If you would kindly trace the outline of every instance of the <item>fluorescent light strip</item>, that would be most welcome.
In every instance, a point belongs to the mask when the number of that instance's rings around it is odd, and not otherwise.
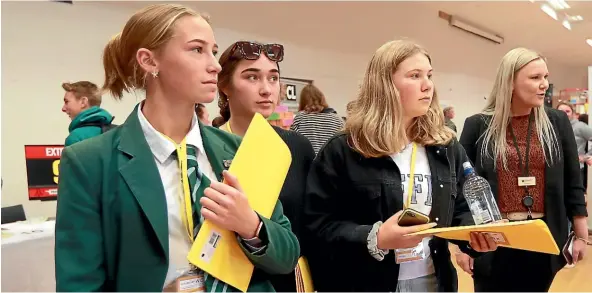
[[[558,18],[557,14],[553,8],[546,4],[543,4],[541,7],[542,11],[544,12],[551,17],[556,20],[558,20]]]
[[[564,20],[562,23],[562,24],[566,29],[571,30],[571,25],[568,20]]]
[[[554,9],[559,10],[569,9],[571,7],[563,0],[549,0],[547,1]]]

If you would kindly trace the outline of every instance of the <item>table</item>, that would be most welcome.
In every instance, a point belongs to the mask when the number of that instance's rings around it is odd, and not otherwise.
[[[21,291],[38,292],[55,292],[54,238],[55,226],[55,221],[46,221],[42,222],[28,221],[2,225],[2,241],[1,245],[2,253],[1,263],[2,267],[1,281],[1,291],[6,292],[17,292]]]

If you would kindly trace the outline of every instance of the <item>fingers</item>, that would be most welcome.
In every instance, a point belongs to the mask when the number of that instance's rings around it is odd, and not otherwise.
[[[488,250],[488,244],[486,239],[485,238],[485,234],[483,233],[476,233],[476,237],[478,240],[480,246],[482,250],[480,251],[484,252]]]
[[[428,224],[417,225],[406,227],[402,227],[404,234],[409,234],[414,233],[420,231],[426,230],[434,227],[438,224],[436,223],[426,223]],[[425,237],[425,234],[424,236],[421,237]]]
[[[200,199],[200,203],[202,207],[207,209],[209,211],[217,215],[223,215],[225,211],[225,208],[213,200],[207,197],[203,197]]]
[[[233,201],[231,197],[226,195],[226,194],[221,193],[215,189],[211,188],[206,188],[204,191],[204,195],[205,196],[200,199],[200,204],[201,202],[203,206],[203,204],[202,200],[207,199],[209,199],[220,205],[224,207],[228,207],[233,204],[232,203]]]
[[[463,270],[464,271],[470,275],[472,275],[473,274],[471,266],[469,262],[471,259],[470,257],[469,260],[463,261],[461,262],[460,266]]]
[[[411,235],[407,236],[402,236],[402,240],[401,243],[400,248],[410,248],[415,247],[421,242],[422,242],[425,235]]]
[[[573,264],[576,264],[580,259],[579,260],[580,255],[580,251],[575,249],[574,248],[572,257],[573,259]]]
[[[220,217],[210,210],[208,208],[202,207],[200,211],[205,220],[211,221],[214,224],[220,227],[221,221]]]
[[[476,251],[481,251],[481,247],[479,242],[477,238],[477,236],[475,232],[471,232],[470,235],[470,241],[469,243],[472,248]]]
[[[487,246],[488,251],[492,251],[497,249],[497,245],[495,241],[493,239],[489,234],[484,234],[485,240],[486,238]]]
[[[224,183],[216,182],[211,182],[210,186],[208,187],[210,188],[222,194],[223,194],[231,196],[236,196],[240,193],[238,190],[231,186]]]
[[[224,182],[230,186],[238,190],[238,191],[242,193],[242,188],[239,182],[237,177],[233,175],[229,172],[225,170],[223,172]]]

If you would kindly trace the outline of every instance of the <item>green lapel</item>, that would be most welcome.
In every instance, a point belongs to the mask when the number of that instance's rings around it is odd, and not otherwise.
[[[143,133],[140,122],[137,115],[138,107],[137,105],[134,110],[121,127],[121,138],[118,146],[118,150],[125,154],[129,160],[124,160],[119,163],[119,171],[130,189],[147,218],[156,234],[165,255],[168,260],[168,218],[166,198],[164,189],[160,175],[152,153]]]
[[[223,170],[227,170],[231,161],[234,158],[235,152],[226,145],[223,140],[219,139],[217,134],[213,133],[209,127],[204,127],[200,121],[199,125],[202,138],[205,150],[213,170],[215,173],[219,182],[221,182],[223,178],[222,175]]]

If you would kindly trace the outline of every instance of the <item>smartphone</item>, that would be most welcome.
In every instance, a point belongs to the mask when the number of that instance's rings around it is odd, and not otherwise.
[[[401,215],[398,220],[398,225],[401,226],[410,226],[417,225],[426,224],[430,222],[430,217],[412,209],[405,209]]]
[[[567,262],[567,264],[571,265],[574,263],[573,254],[573,245],[575,238],[575,233],[572,231],[569,235],[567,241],[562,250],[562,252]]]

